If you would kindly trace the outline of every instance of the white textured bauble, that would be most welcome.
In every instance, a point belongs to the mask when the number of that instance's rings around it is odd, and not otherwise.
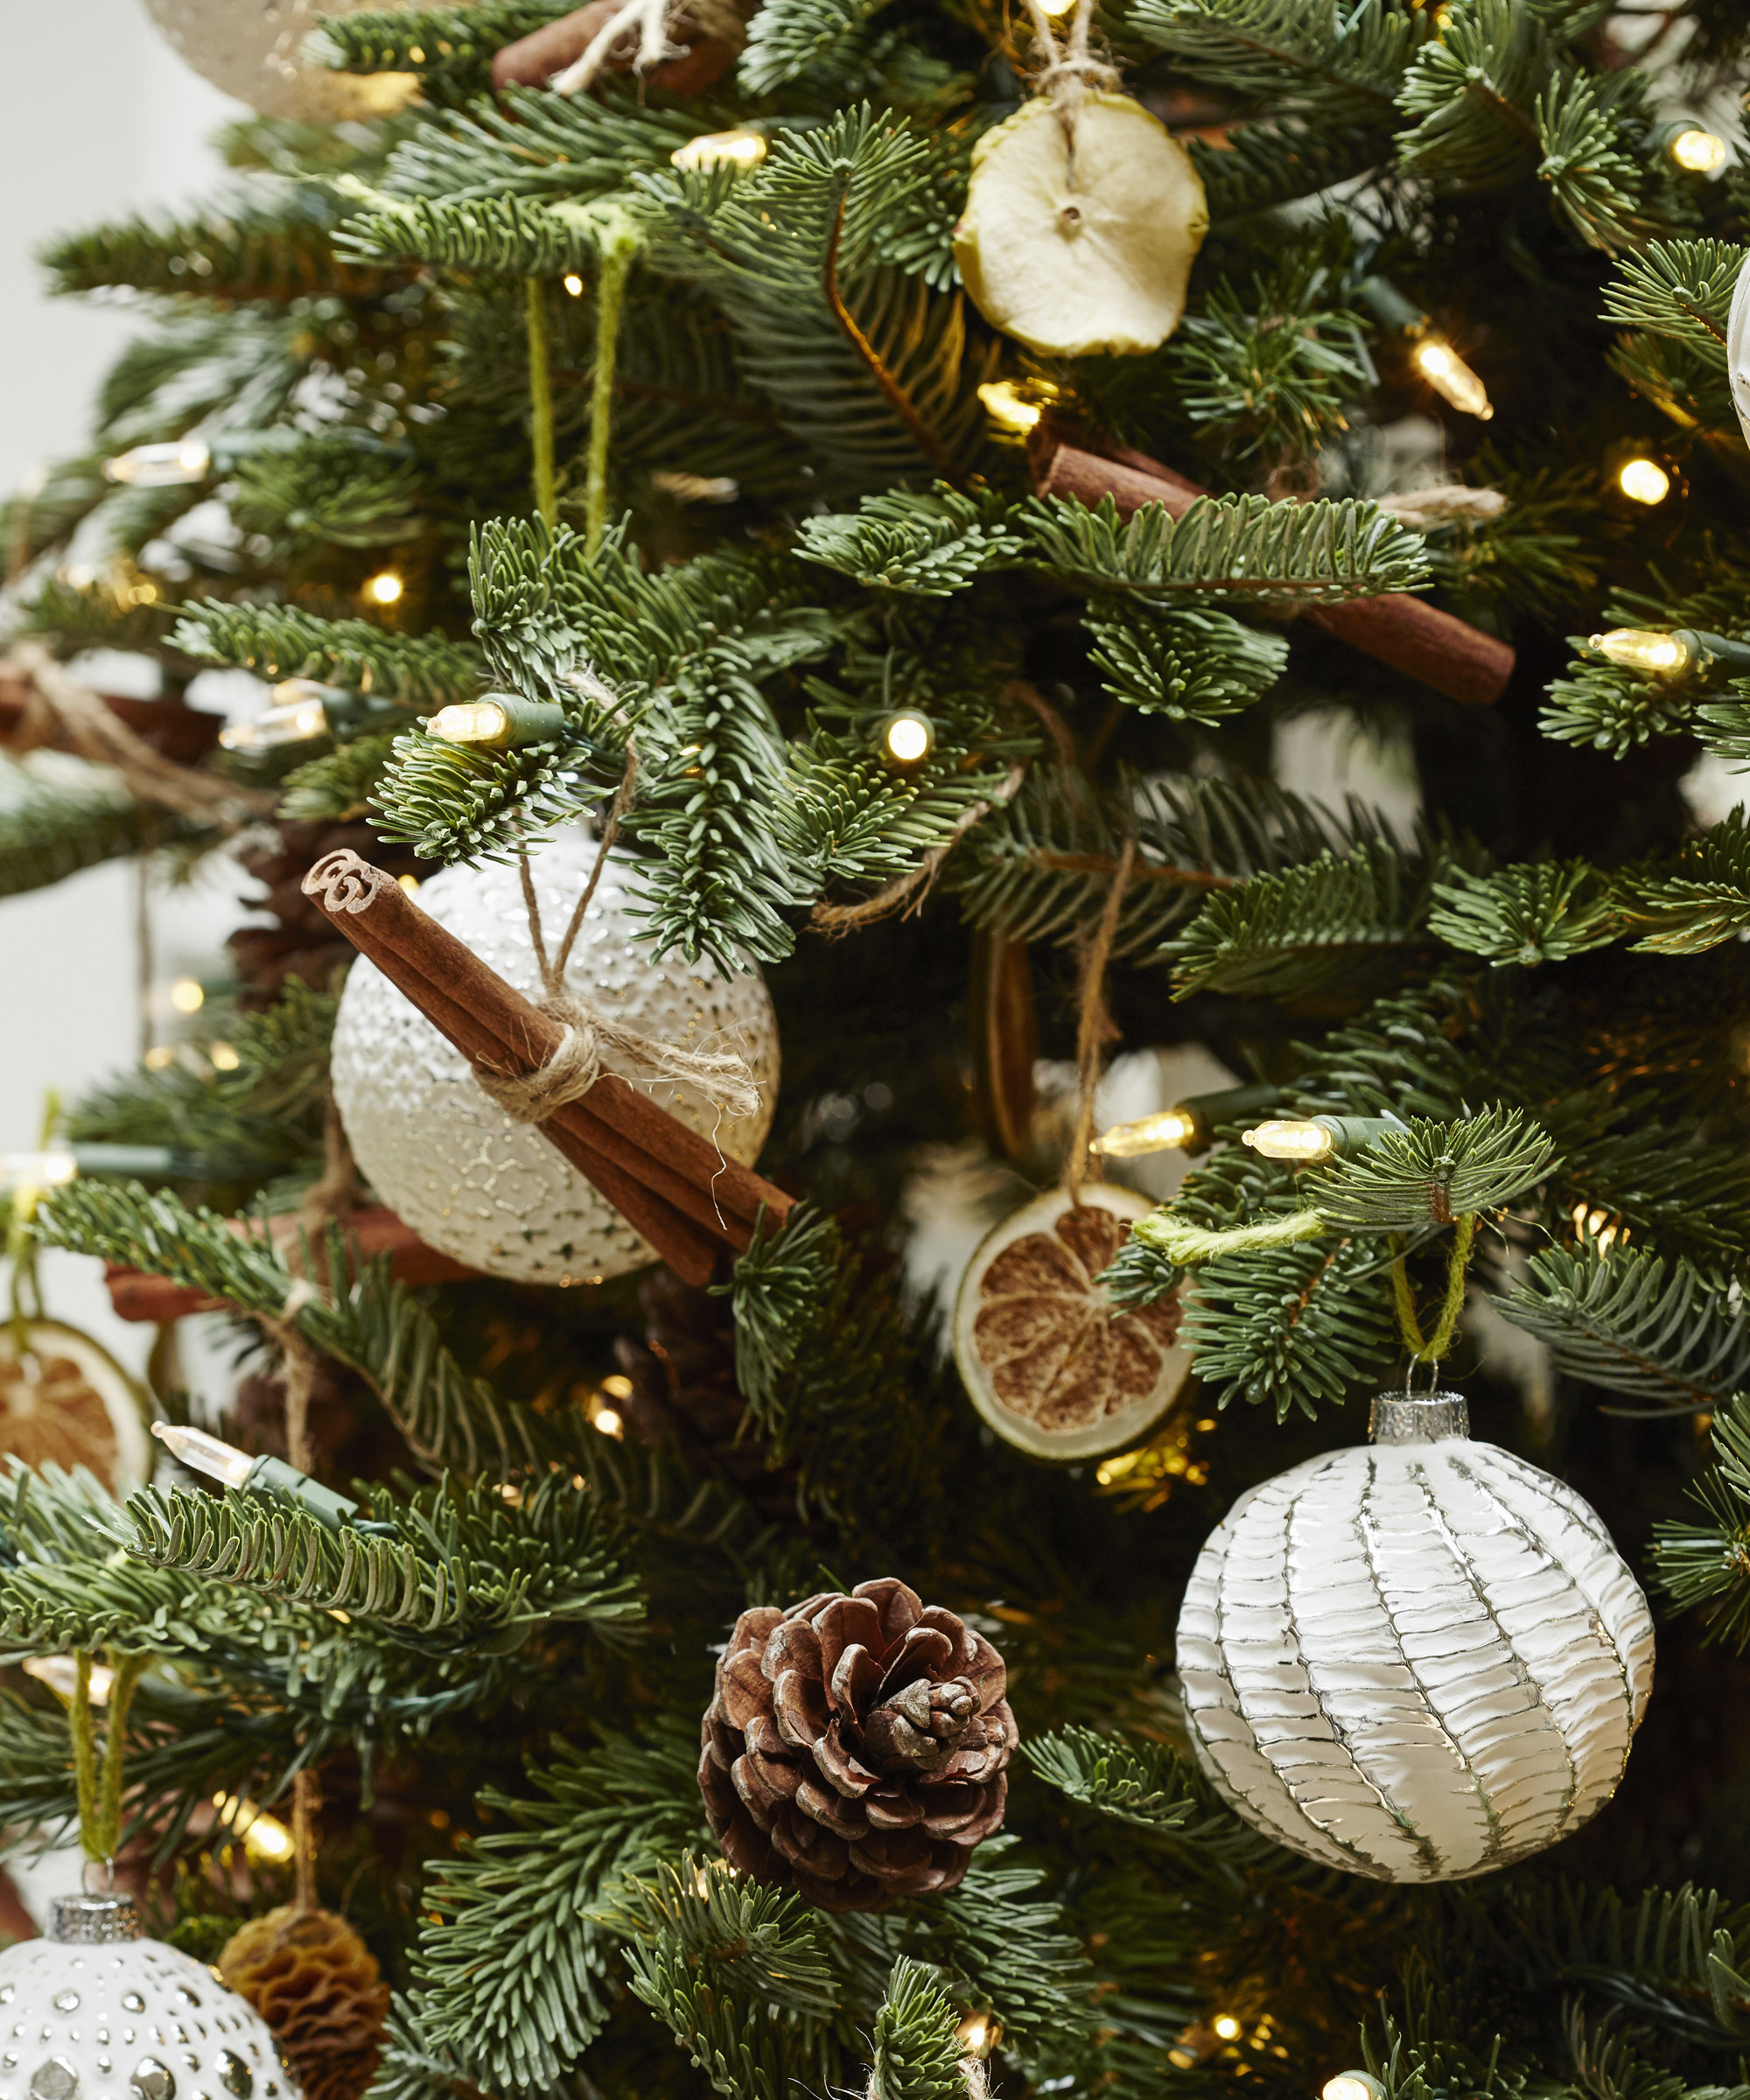
[[[1737,279],[1728,321],[1727,347],[1729,375],[1733,401],[1746,444],[1750,444],[1750,256],[1746,256]]]
[[[381,1197],[423,1241],[465,1264],[500,1278],[557,1284],[601,1280],[656,1258],[607,1200],[533,1125],[517,1123],[480,1090],[467,1061],[367,959],[354,963],[341,999],[332,1049],[333,1094],[357,1162]],[[643,1091],[737,1161],[752,1163],[770,1126],[778,1082],[779,1045],[771,1000],[757,971],[724,978],[707,958],[691,965],[676,955],[654,963],[626,906],[626,869],[612,858],[592,901],[566,973],[568,992],[648,1035],[695,1050],[708,1046],[738,1048],[746,1059],[762,1097],[755,1116],[734,1118],[682,1085],[640,1082]],[[516,867],[492,865],[445,869],[421,886],[417,903],[516,990],[538,998],[540,980]],[[532,856],[532,873],[549,948],[556,948],[595,863],[595,844],[580,830],[562,834]]]
[[[351,75],[304,64],[299,56],[303,44],[325,16],[344,15],[365,8],[401,8],[409,0],[145,0],[147,11],[165,38],[197,74],[263,116],[316,122],[349,121],[392,113],[404,103],[417,84],[413,75],[396,74]]]
[[[1651,1688],[1654,1633],[1645,1599],[1593,1509],[1568,1487],[1500,1448],[1467,1438],[1463,1400],[1442,1394],[1428,1400],[1384,1395],[1375,1405],[1376,1443],[1309,1460],[1243,1495],[1202,1550],[1179,1620],[1177,1660],[1198,1760],[1226,1800],[1254,1827],[1307,1858],[1376,1880],[1421,1882],[1466,1877],[1502,1866],[1554,1843],[1583,1824],[1614,1791]]]
[[[163,1942],[137,1936],[137,1919],[130,1897],[71,1897],[51,1903],[47,1936],[17,1943],[0,1954],[0,2100],[299,2100],[299,2089],[280,2060],[273,2037],[262,2019],[206,1966]]]

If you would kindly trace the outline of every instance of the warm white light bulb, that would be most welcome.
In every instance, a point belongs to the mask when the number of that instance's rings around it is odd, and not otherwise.
[[[204,1004],[205,997],[204,990],[198,981],[188,977],[177,980],[172,986],[170,994],[171,1003],[177,1012],[185,1014],[192,1014],[199,1011]]]
[[[226,749],[252,753],[263,752],[288,745],[315,740],[329,733],[326,710],[319,697],[304,697],[270,706],[246,720],[228,724],[220,732],[219,742]]]
[[[749,172],[762,164],[768,151],[766,138],[760,132],[740,129],[696,136],[674,151],[670,157],[672,165],[689,172],[729,166]]]
[[[1197,1127],[1194,1118],[1176,1108],[1112,1127],[1094,1140],[1089,1149],[1102,1156],[1116,1158],[1136,1157],[1186,1145],[1194,1138]]]
[[[934,742],[934,729],[927,718],[916,713],[906,712],[892,716],[885,725],[883,741],[888,755],[901,765],[913,763],[927,755]]]
[[[1242,2023],[1231,2014],[1222,2014],[1215,2017],[1211,2023],[1214,2034],[1222,2039],[1230,2040],[1237,2038],[1242,2031]]]
[[[105,478],[121,484],[148,488],[192,484],[205,478],[211,463],[209,448],[198,438],[137,446],[108,461],[104,468]]]
[[[1621,628],[1591,635],[1587,646],[1617,665],[1634,669],[1667,673],[1683,670],[1689,663],[1689,650],[1678,635],[1634,629]]]
[[[1427,381],[1451,405],[1481,420],[1488,420],[1494,413],[1481,380],[1452,349],[1438,337],[1429,336],[1418,344],[1412,354],[1415,364]]]
[[[562,280],[564,289],[571,297],[581,297],[584,289],[584,284],[583,278],[576,273],[567,273]]]
[[[1041,406],[1023,397],[1014,382],[1000,381],[982,384],[976,390],[979,398],[991,419],[999,428],[1018,435],[1031,430],[1040,421],[1042,412]]]
[[[593,1426],[598,1432],[618,1440],[624,1440],[624,1422],[617,1410],[605,1406],[598,1409],[593,1418]]]
[[[173,1457],[190,1468],[217,1480],[228,1488],[242,1488],[255,1462],[250,1456],[200,1429],[158,1421],[152,1424],[152,1434],[164,1443]]]
[[[1693,127],[1680,133],[1672,142],[1669,149],[1671,159],[1687,172],[1713,173],[1725,164],[1728,150],[1724,139],[1698,127]]]
[[[1382,2100],[1383,2089],[1380,2082],[1362,2071],[1347,2071],[1334,2076],[1321,2088],[1320,2100]]]
[[[427,721],[427,732],[441,740],[461,744],[494,744],[507,736],[511,724],[505,708],[490,700],[451,704],[434,712]]]
[[[964,2016],[957,2025],[956,2038],[962,2054],[982,2061],[989,2057],[1001,2039],[1001,2026],[987,2012],[975,2011]]]
[[[373,603],[385,606],[396,603],[402,597],[405,586],[402,578],[394,570],[386,570],[371,577],[364,585],[363,595]]]
[[[241,1060],[239,1053],[232,1044],[223,1041],[214,1041],[207,1046],[207,1058],[216,1071],[231,1072],[240,1068]]]
[[[44,1188],[61,1185],[74,1179],[78,1172],[77,1159],[72,1152],[62,1147],[39,1151],[0,1153],[0,1186],[13,1188]]]
[[[1656,461],[1637,458],[1627,461],[1619,471],[1618,484],[1622,493],[1634,502],[1654,507],[1662,501],[1670,490],[1670,477]]]
[[[53,1654],[27,1657],[21,1665],[25,1673],[40,1682],[69,1704],[77,1693],[77,1661],[72,1654]],[[94,1705],[107,1705],[114,1684],[115,1670],[94,1661],[90,1669],[88,1684],[90,1701]]]
[[[1317,1163],[1331,1157],[1334,1148],[1333,1133],[1317,1122],[1272,1118],[1243,1133],[1243,1143],[1265,1157],[1294,1164]]]
[[[295,1847],[293,1835],[285,1824],[248,1799],[220,1793],[212,1798],[220,1821],[228,1826],[233,1835],[241,1839],[249,1857],[276,1863],[291,1858]]]

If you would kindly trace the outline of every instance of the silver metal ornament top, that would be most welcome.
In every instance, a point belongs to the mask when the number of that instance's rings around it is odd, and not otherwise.
[[[140,1923],[135,1899],[127,1894],[80,1894],[51,1899],[45,1933],[49,1940],[63,1943],[111,1944],[135,1941],[140,1937]]]
[[[1468,1402],[1461,1394],[1438,1390],[1426,1394],[1389,1392],[1377,1395],[1372,1402],[1369,1427],[1370,1442],[1382,1446],[1400,1446],[1469,1438]]]

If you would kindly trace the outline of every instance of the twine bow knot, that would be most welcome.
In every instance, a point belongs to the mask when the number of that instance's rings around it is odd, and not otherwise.
[[[641,1078],[682,1084],[736,1120],[752,1118],[760,1108],[760,1090],[741,1052],[711,1046],[689,1048],[646,1033],[583,1001],[567,988],[567,966],[636,784],[637,760],[628,742],[626,773],[609,809],[593,869],[574,909],[559,948],[549,956],[528,858],[524,852],[519,862],[522,894],[543,992],[535,1004],[563,1026],[561,1039],[544,1065],[527,1074],[503,1074],[476,1065],[473,1074],[483,1091],[515,1121],[537,1124],[591,1090],[614,1060]]]

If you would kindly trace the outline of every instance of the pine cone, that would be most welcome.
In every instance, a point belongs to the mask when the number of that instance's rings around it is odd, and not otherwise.
[[[376,1961],[351,1927],[332,1913],[284,1906],[243,1924],[222,1950],[218,1964],[222,1981],[245,1998],[267,2024],[308,2100],[359,2100],[375,2071],[390,1995]]]
[[[949,1890],[963,1878],[972,1849],[1003,1824],[1007,1763],[1018,1740],[1001,1656],[947,1609],[926,1606],[906,1584],[890,1577],[859,1585],[850,1596],[824,1592],[787,1611],[759,1606],[742,1614],[718,1666],[716,1696],[704,1719],[700,1784],[710,1821],[732,1866],[760,1880],[795,1890],[828,1911],[883,1910],[901,1896]]]

